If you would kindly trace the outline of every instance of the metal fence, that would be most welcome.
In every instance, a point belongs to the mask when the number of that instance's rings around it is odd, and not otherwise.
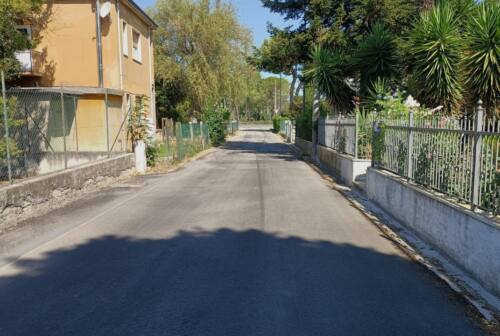
[[[207,125],[202,123],[176,123],[171,119],[164,118],[162,121],[162,137],[163,141],[159,155],[172,161],[180,161],[192,156],[210,146],[210,139]]]
[[[411,181],[442,193],[470,205],[473,210],[479,208],[492,213],[494,216],[499,214],[500,206],[500,123],[498,119],[485,117],[482,107],[478,107],[471,118],[458,118],[442,116],[417,117],[412,114],[407,118],[389,120],[385,119],[378,120],[375,124],[375,130],[373,134],[373,161],[375,166],[395,173]]]
[[[371,140],[372,126],[374,118],[372,114],[361,111],[355,113],[350,115],[340,115],[323,117],[318,120],[318,143],[323,146],[331,148],[340,153],[350,155],[356,158],[363,159],[371,159]]]
[[[226,124],[226,135],[234,135],[236,131],[240,130],[239,129],[239,122],[237,121],[231,121]]]
[[[103,99],[82,99],[79,93],[68,88],[39,88],[6,90],[3,86],[0,102],[0,183],[48,173],[73,167],[90,162],[106,158],[118,153],[127,151],[127,131],[126,127],[127,113],[122,110],[121,96],[109,97],[106,93]]]
[[[288,142],[292,142],[294,141],[293,136],[294,138],[294,126],[293,122],[289,119],[285,118],[281,118],[280,121],[280,128],[279,133],[285,137],[287,141]]]

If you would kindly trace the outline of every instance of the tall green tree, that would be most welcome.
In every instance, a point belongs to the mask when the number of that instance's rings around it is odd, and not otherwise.
[[[156,33],[155,48],[155,66],[157,85],[157,93],[159,97],[159,112],[182,119],[194,115],[200,115],[205,107],[220,103],[232,109],[239,116],[238,108],[245,96],[245,80],[241,74],[253,71],[246,59],[250,53],[251,37],[250,32],[239,24],[233,5],[222,1],[217,3],[207,0],[159,0],[150,13],[159,26]],[[171,88],[175,88],[175,94],[167,93]]]
[[[305,56],[310,45],[310,40],[307,34],[303,33],[294,33],[288,29],[278,29],[269,25],[269,32],[271,37],[265,40],[263,44],[259,49],[255,49],[253,55],[250,60],[258,69],[276,74],[281,73],[292,77],[288,92],[288,100],[290,104],[290,111],[293,110],[293,104],[299,73],[299,64],[305,62],[307,58]]]

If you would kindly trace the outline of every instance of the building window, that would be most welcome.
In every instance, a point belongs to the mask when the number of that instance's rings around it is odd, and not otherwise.
[[[139,61],[137,62],[142,62],[141,43],[141,34],[134,30],[132,31],[133,37],[133,50],[132,48],[133,53],[132,55],[134,60]]]
[[[127,24],[124,20],[122,23],[122,43],[123,55],[128,56],[128,33]]]
[[[25,35],[30,41],[32,37],[31,27],[29,26],[23,25],[19,25],[21,26],[16,26],[16,30]]]

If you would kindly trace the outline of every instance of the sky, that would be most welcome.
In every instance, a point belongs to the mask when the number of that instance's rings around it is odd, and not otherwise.
[[[236,7],[240,23],[252,31],[255,46],[260,47],[263,42],[269,35],[267,31],[267,23],[270,22],[275,26],[282,28],[290,24],[285,23],[281,16],[270,12],[267,8],[262,7],[260,0],[226,0],[231,3]],[[135,0],[136,3],[144,9],[151,7],[156,3],[156,0]],[[262,73],[265,78],[271,74],[266,73]]]

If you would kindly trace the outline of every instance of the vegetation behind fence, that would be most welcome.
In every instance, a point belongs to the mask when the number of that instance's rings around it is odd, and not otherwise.
[[[181,161],[188,157],[190,157],[210,146],[210,139],[207,125],[202,123],[175,123],[170,119],[163,118],[162,122],[163,142],[160,147],[160,156],[164,157],[172,161]]]

